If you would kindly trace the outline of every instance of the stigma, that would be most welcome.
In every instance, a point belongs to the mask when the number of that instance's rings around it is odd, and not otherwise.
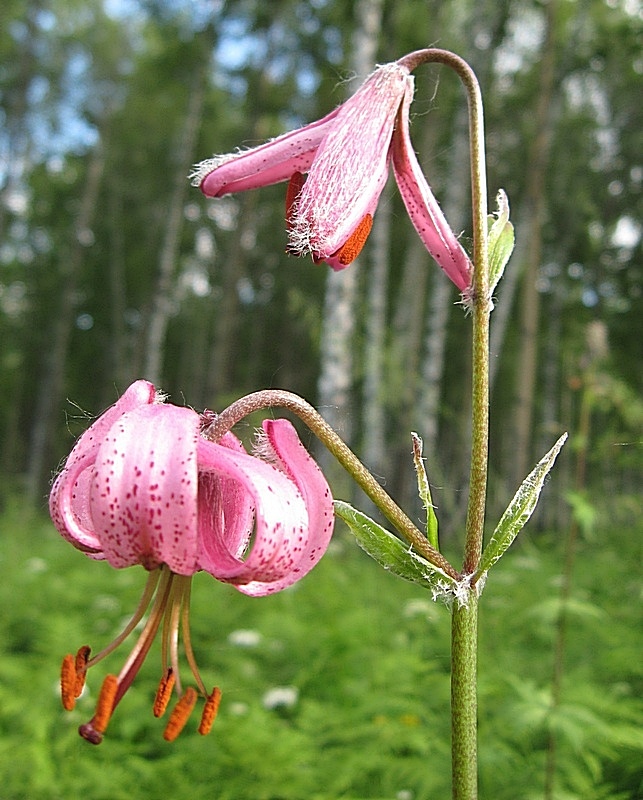
[[[163,717],[175,692],[178,698],[169,716],[163,735],[165,741],[174,742],[188,721],[200,696],[205,699],[198,731],[202,736],[209,733],[216,717],[222,693],[217,686],[208,693],[199,673],[191,644],[189,625],[189,612],[191,577],[176,574],[164,565],[151,571],[138,607],[122,632],[105,648],[92,658],[90,646],[83,645],[75,655],[69,654],[63,658],[60,681],[62,706],[66,710],[71,712],[84,689],[87,671],[122,644],[148,613],[143,628],[118,675],[108,674],[101,685],[93,717],[78,728],[80,736],[92,744],[100,744],[116,707],[133,682],[161,626],[162,674],[153,704],[154,717]],[[178,646],[180,628],[182,633],[183,647],[196,686],[182,687],[179,672]]]

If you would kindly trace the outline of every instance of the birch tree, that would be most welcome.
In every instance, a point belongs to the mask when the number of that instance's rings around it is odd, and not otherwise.
[[[321,343],[320,370],[318,385],[318,403],[320,411],[330,425],[338,431],[346,441],[351,442],[353,437],[351,418],[354,374],[354,350],[355,312],[357,305],[358,277],[358,263],[354,263],[350,268],[336,273],[329,270],[324,301],[324,313]],[[356,5],[356,17],[353,38],[352,70],[360,81],[371,71],[376,61],[383,7],[383,0],[360,0]],[[331,471],[331,480],[344,482],[343,470],[337,468],[336,462],[322,453],[320,457],[324,468]]]

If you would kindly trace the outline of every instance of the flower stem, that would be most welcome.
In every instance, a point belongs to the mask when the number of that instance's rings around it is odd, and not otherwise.
[[[468,603],[461,605],[454,601],[452,613],[451,690],[452,738],[452,796],[454,800],[475,800],[477,793],[477,622],[478,597],[475,588],[469,590]]]
[[[487,193],[484,142],[484,122],[481,92],[475,73],[463,59],[447,50],[427,49],[413,52],[403,60],[411,70],[421,63],[441,63],[451,68],[458,74],[467,92],[469,116],[470,154],[473,226],[473,282],[464,299],[472,310],[472,436],[468,505],[462,570],[465,576],[475,573],[482,553],[488,468],[489,386],[489,319],[491,310],[487,232]],[[452,613],[452,686],[451,692],[453,800],[474,800],[477,796],[477,612],[478,598],[476,588],[468,591],[468,603],[460,605],[454,602]]]
[[[463,569],[464,574],[475,573],[482,551],[487,478],[488,446],[489,369],[489,319],[491,308],[489,293],[489,275],[487,229],[487,189],[484,147],[484,121],[482,99],[479,85],[475,74],[467,62],[452,52],[436,48],[414,51],[401,60],[410,70],[423,63],[441,63],[453,69],[458,75],[467,91],[469,119],[473,238],[473,285],[464,300],[472,307],[473,327],[472,420],[472,447],[468,507]]]
[[[283,407],[296,414],[312,431],[342,465],[385,516],[416,551],[429,561],[457,581],[462,577],[441,553],[437,551],[364,466],[341,438],[314,408],[302,398],[288,391],[275,389],[259,391],[245,396],[231,404],[208,425],[203,435],[216,442],[239,421],[253,412],[262,409],[276,407]]]

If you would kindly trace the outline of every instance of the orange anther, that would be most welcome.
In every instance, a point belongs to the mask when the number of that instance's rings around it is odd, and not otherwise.
[[[75,658],[75,680],[74,695],[76,698],[80,696],[83,690],[85,684],[87,663],[88,663],[91,650],[90,646],[82,646],[78,651]]]
[[[196,703],[197,697],[197,691],[192,687],[188,687],[173,709],[169,720],[164,731],[163,737],[166,741],[171,742],[177,738],[187,721]]]
[[[207,698],[204,706],[200,723],[198,729],[198,733],[202,735],[206,735],[209,733],[216,718],[221,698],[221,691],[218,687],[214,687],[213,691]]]
[[[294,207],[296,201],[302,189],[306,179],[304,175],[299,172],[295,172],[290,179],[287,187],[286,196],[286,225],[288,230],[290,230],[292,226]]]
[[[341,248],[332,255],[337,258],[342,265],[347,266],[358,256],[362,249],[371,230],[373,221],[371,214],[366,214],[357,226],[351,235]]]
[[[116,675],[108,674],[105,678],[101,687],[94,716],[91,723],[94,731],[101,734],[105,731],[113,712],[114,701],[118,687],[118,679]]]
[[[156,718],[160,717],[164,714],[170,699],[175,682],[175,676],[172,667],[167,667],[162,677],[157,690],[153,706],[153,713]]]
[[[77,678],[74,662],[74,657],[71,653],[64,657],[61,667],[61,677],[60,681],[61,687],[61,697],[63,706],[66,711],[70,711],[74,709],[76,696],[75,689]]]

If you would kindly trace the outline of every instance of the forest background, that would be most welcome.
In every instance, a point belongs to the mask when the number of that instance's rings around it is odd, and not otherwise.
[[[165,2],[161,0],[3,0],[0,16],[0,493],[4,541],[16,523],[16,508],[42,514],[52,476],[78,434],[136,378],[151,379],[177,403],[218,410],[245,392],[274,386],[297,392],[318,407],[413,518],[421,516],[410,455],[410,430],[421,434],[446,548],[463,528],[469,453],[469,323],[453,288],[424,251],[392,185],[381,200],[370,240],[357,262],[341,274],[285,254],[283,186],[207,202],[186,178],[194,161],[256,143],[326,114],[346,97],[373,66],[430,44],[453,50],[470,62],[479,76],[485,101],[489,190],[506,189],[517,234],[517,248],[496,293],[492,324],[492,384],[490,517],[498,518],[520,481],[564,429],[572,433],[531,526],[535,542],[579,522],[588,550],[623,536],[629,556],[641,555],[630,539],[641,526],[641,456],[643,348],[641,241],[643,17],[636,0],[328,0]],[[444,69],[424,67],[417,74],[411,133],[426,175],[453,228],[470,242],[466,106],[460,84]],[[336,496],[354,501],[347,478],[326,463]]]

